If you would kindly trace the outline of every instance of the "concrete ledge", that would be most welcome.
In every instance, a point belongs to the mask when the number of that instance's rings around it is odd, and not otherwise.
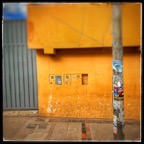
[[[3,111],[3,117],[10,116],[38,116],[38,111],[36,110],[20,110],[22,111],[19,110],[17,111]]]

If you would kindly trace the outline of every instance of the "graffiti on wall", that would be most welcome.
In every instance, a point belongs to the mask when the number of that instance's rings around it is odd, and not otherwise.
[[[116,72],[122,72],[122,61],[120,60],[113,60],[113,70]]]
[[[118,130],[119,126],[122,126],[121,129],[125,128],[124,127],[124,101],[120,100],[114,100],[113,103],[113,109],[114,113],[113,120],[113,124],[114,128],[113,131],[116,135],[117,132],[117,128]]]
[[[123,68],[122,65],[122,61],[120,60],[114,60],[113,63],[112,67],[113,65],[113,92],[114,100],[122,100],[124,96],[123,84],[123,80],[122,69]]]
[[[116,135],[117,133],[117,131],[120,126],[121,126],[122,130],[124,127],[124,100],[123,102],[124,97],[123,80],[123,72],[122,74],[123,68],[122,61],[120,60],[114,60],[112,64],[113,70],[113,110],[114,114],[113,119],[113,131]]]

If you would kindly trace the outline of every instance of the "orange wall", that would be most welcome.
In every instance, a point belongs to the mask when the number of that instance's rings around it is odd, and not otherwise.
[[[28,47],[34,49],[44,49],[44,53],[54,53],[55,48],[73,48],[94,47],[111,47],[112,43],[112,4],[105,4],[101,5],[97,4],[64,4],[38,5],[34,5],[30,4],[28,7],[28,17],[27,21],[28,35]],[[122,4],[122,38],[123,46],[140,46],[140,4]]]
[[[28,35],[28,47],[30,48],[37,49],[37,67],[38,89],[39,116],[60,117],[92,118],[113,118],[112,93],[112,53],[109,47],[113,46],[112,45],[112,9],[111,4],[102,5],[92,4],[74,4],[70,5],[66,4],[48,5],[34,5],[30,4],[28,7],[28,17],[27,21]],[[122,5],[122,38],[123,46],[130,47],[130,51],[124,53],[124,95],[125,117],[127,119],[140,119],[140,57],[134,46],[140,46],[140,4]],[[49,78],[50,74],[60,75],[69,74],[76,74],[78,73],[82,74],[84,73],[88,73],[88,85],[73,85],[75,84],[67,85],[50,85]],[[46,55],[54,52],[54,49],[57,49],[55,55]]]
[[[75,49],[67,50],[58,50],[56,55],[45,55],[43,50],[37,50],[37,61],[38,90],[39,116],[59,117],[92,118],[113,118],[112,99],[112,61],[111,50],[101,49],[81,49],[73,50]],[[124,52],[124,91],[125,119],[140,119],[140,66],[139,53],[135,52]],[[61,75],[68,74],[74,74],[77,73],[88,73],[88,85],[52,85],[49,84],[49,74]]]
[[[140,110],[141,112],[140,105],[140,72],[140,53],[135,51],[131,52],[129,51],[124,53],[124,86],[124,93],[125,113],[125,118],[134,119],[140,119]]]

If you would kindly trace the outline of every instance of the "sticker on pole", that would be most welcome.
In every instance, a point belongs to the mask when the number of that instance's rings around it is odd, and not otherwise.
[[[114,94],[114,100],[123,100],[124,94],[123,87],[116,87],[112,88],[114,89],[113,96]]]
[[[121,73],[122,71],[122,61],[120,60],[113,60],[113,61],[112,65],[114,72],[118,72]]]
[[[113,103],[113,108],[117,110],[118,109],[120,109],[121,112],[125,111],[124,110],[124,101],[120,101],[114,100]]]
[[[122,74],[117,74],[119,75],[114,75],[113,78],[113,85],[117,87],[119,87],[123,86],[123,78]]]

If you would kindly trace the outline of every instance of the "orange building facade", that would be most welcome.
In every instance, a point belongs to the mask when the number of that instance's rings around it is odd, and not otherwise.
[[[28,36],[28,48],[37,50],[37,68],[38,90],[38,108],[40,116],[76,118],[113,118],[112,87],[112,12],[112,8],[111,4],[94,4],[91,3],[87,4],[60,4],[38,5],[28,4],[28,11],[27,28]],[[124,105],[125,119],[140,119],[140,63],[140,4],[124,4],[122,7],[122,40],[124,51],[123,59],[124,75]]]

